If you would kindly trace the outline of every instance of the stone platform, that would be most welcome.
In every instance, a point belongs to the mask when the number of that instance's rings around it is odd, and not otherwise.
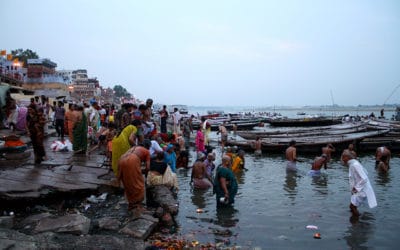
[[[103,186],[110,187],[116,187],[115,175],[110,170],[110,166],[106,164],[108,162],[101,150],[95,150],[90,155],[82,154],[74,154],[72,151],[62,152],[51,151],[50,145],[56,140],[60,139],[51,135],[55,134],[50,131],[49,135],[45,140],[45,148],[48,160],[44,161],[39,165],[34,165],[34,158],[32,149],[28,149],[32,153],[25,159],[18,159],[18,156],[13,159],[1,159],[0,163],[0,199],[44,198],[48,193],[56,191],[63,192],[85,190],[96,190]],[[28,137],[21,135],[21,139],[29,145],[30,141]],[[3,134],[8,132],[3,130]]]

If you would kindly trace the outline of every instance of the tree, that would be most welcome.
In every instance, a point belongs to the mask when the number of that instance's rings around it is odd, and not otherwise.
[[[13,59],[18,58],[19,61],[24,63],[24,66],[28,65],[27,64],[27,60],[30,59],[38,59],[39,57],[37,53],[29,49],[25,50],[21,49],[12,50],[11,53],[13,55]]]
[[[115,93],[115,96],[118,98],[122,97],[127,98],[131,98],[132,95],[123,87],[120,85],[115,85],[113,89]]]

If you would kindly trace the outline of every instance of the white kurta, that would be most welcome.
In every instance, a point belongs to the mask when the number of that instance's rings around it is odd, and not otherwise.
[[[351,197],[351,202],[356,206],[360,205],[367,199],[369,207],[373,208],[377,206],[377,203],[374,191],[371,185],[368,177],[367,172],[361,164],[357,160],[353,159],[348,161],[349,171],[349,178],[350,188],[352,191],[354,187],[357,191],[357,193],[353,193]]]

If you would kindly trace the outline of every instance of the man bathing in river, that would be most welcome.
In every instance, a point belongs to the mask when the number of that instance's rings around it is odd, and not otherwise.
[[[357,161],[351,153],[343,153],[343,161],[349,168],[349,182],[352,195],[351,196],[351,202],[349,206],[353,216],[357,217],[360,215],[357,207],[366,202],[367,201],[370,208],[376,207],[377,205],[375,194],[368,177],[367,172],[364,168],[359,161]]]
[[[319,176],[321,173],[320,169],[321,171],[322,166],[324,166],[324,169],[328,169],[327,168],[326,164],[328,160],[327,157],[327,155],[323,154],[319,157],[316,157],[313,162],[311,170],[309,171],[309,175],[312,176]]]
[[[256,139],[256,140],[253,145],[254,150],[255,150],[254,152],[255,156],[262,156],[262,144],[261,139],[258,135]]]
[[[297,141],[294,140],[290,141],[289,146],[286,150],[285,154],[287,161],[287,165],[286,170],[289,171],[297,171],[296,161],[297,163],[297,161],[301,162],[297,159],[296,150],[297,152],[296,146],[296,142]]]
[[[335,147],[330,143],[328,144],[324,147],[322,149],[322,154],[325,154],[327,158],[327,160],[325,164],[328,164],[326,163],[330,162],[331,158],[331,154],[336,151]]]
[[[205,158],[206,158],[204,153],[200,152],[198,154],[198,158],[194,164],[192,168],[191,183],[193,183],[194,187],[197,188],[201,189],[205,189],[209,188],[213,186],[211,181],[212,181],[211,177],[208,173],[206,168],[206,164],[204,162]]]
[[[225,126],[226,124],[225,120],[222,125],[221,123],[220,127],[219,125],[219,130],[217,132],[217,136],[220,132],[221,134],[221,149],[222,153],[223,153],[225,146],[226,142],[227,144],[228,136],[228,132]]]
[[[376,149],[375,157],[376,161],[376,167],[378,166],[381,161],[382,156],[385,156],[385,163],[389,168],[389,165],[391,157],[391,151],[385,146],[381,146]]]

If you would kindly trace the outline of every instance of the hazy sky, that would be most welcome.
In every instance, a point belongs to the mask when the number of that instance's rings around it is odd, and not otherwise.
[[[400,83],[400,0],[340,0],[318,1],[314,0],[244,1],[219,1],[161,0],[157,1],[87,0],[13,0],[0,2],[1,30],[0,48],[10,50],[20,48],[33,50],[43,58],[49,58],[58,64],[57,69],[87,69],[90,77],[97,77],[102,86],[109,87],[120,84],[137,97],[143,99],[151,97],[157,102],[166,104],[252,106],[274,106],[332,105],[383,104],[390,95],[388,103],[400,103],[400,89],[391,94]]]

